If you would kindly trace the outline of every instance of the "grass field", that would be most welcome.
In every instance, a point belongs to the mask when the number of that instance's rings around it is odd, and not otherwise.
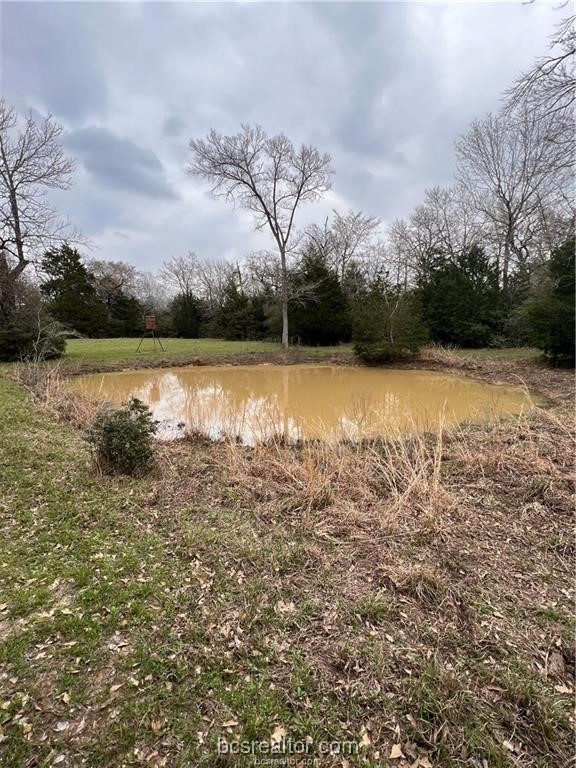
[[[572,374],[509,361],[474,361],[474,375],[524,381],[549,395],[554,405],[515,422],[448,433],[441,442],[425,439],[391,445],[384,450],[266,447],[253,449],[195,441],[159,446],[156,470],[143,479],[98,475],[80,431],[64,420],[70,411],[36,399],[15,382],[0,377],[0,766],[61,766],[178,768],[255,765],[252,756],[218,757],[218,738],[278,741],[284,736],[309,744],[320,766],[545,768],[567,765],[573,753],[571,709],[574,687],[572,476],[571,423]],[[318,754],[319,740],[348,742],[347,754],[327,756]]]
[[[469,349],[455,349],[451,350],[454,354],[458,356],[480,358],[480,359],[503,360],[536,359],[542,355],[541,350],[525,347],[510,347],[506,348],[491,348]]]
[[[125,363],[161,360],[188,360],[196,358],[203,360],[214,360],[238,357],[244,359],[282,355],[281,345],[264,341],[225,341],[221,339],[163,339],[164,352],[149,339],[144,339],[140,352],[136,352],[140,339],[70,339],[66,345],[65,361],[76,363]],[[520,347],[509,347],[504,349],[458,349],[451,350],[456,356],[511,360],[536,357],[541,353],[537,350]],[[352,355],[351,345],[342,344],[334,347],[292,347],[289,354],[294,357],[302,356],[321,359],[336,356],[347,358]]]
[[[240,357],[245,358],[278,355],[282,353],[281,345],[271,342],[249,341],[228,341],[220,339],[186,339],[170,338],[162,340],[165,351],[154,345],[152,339],[146,338],[143,342],[140,352],[136,352],[140,340],[133,338],[116,338],[112,339],[68,339],[64,360],[69,362],[88,363],[126,363],[132,361],[177,360],[198,358],[207,361],[222,358]],[[351,355],[350,346],[343,345],[334,347],[297,347],[292,350],[293,355],[303,354],[320,358],[338,354]]]

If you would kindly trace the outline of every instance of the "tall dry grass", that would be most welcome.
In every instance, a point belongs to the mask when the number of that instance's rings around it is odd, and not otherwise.
[[[442,511],[455,502],[442,480],[443,429],[436,435],[415,435],[401,439],[340,443],[312,442],[290,447],[281,441],[269,441],[264,445],[247,448],[232,441],[226,443],[222,457],[229,475],[239,487],[246,489],[267,505],[271,516],[280,513],[298,517],[302,525],[323,528],[326,534],[339,536],[345,531],[355,530],[357,535],[368,535],[376,529],[380,532],[413,531],[419,528],[434,529],[441,523]]]
[[[40,363],[30,362],[18,364],[12,371],[13,378],[31,393],[40,404],[61,419],[70,423],[76,428],[84,429],[92,424],[103,403],[82,396],[72,391],[69,385],[69,380],[65,377],[59,364],[47,365]]]
[[[420,360],[443,365],[455,368],[463,368],[469,365],[470,361],[463,357],[458,355],[450,348],[437,343],[430,343],[421,350],[419,357]]]

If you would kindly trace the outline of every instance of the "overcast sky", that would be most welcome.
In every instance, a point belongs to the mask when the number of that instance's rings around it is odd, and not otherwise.
[[[298,223],[322,219],[332,209],[360,209],[389,221],[406,214],[420,201],[425,187],[450,184],[453,172],[453,141],[473,119],[498,108],[503,90],[547,48],[549,36],[561,16],[556,3],[394,3],[152,3],[20,2],[1,5],[1,93],[17,109],[49,110],[65,128],[65,145],[77,161],[74,189],[58,196],[58,208],[72,218],[94,245],[93,257],[127,261],[154,271],[165,258],[192,250],[202,256],[235,258],[270,245],[268,236],[253,231],[250,214],[208,197],[203,183],[185,175],[189,138],[202,136],[211,128],[234,133],[242,123],[259,123],[267,132],[285,132],[293,141],[311,143],[333,155],[333,189],[322,202],[307,207]]]

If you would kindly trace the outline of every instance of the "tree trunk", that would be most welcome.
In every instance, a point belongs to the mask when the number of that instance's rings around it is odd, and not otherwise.
[[[7,321],[14,314],[16,306],[15,285],[10,274],[2,274],[0,277],[0,317]]]
[[[28,262],[24,260],[17,263],[12,269],[8,263],[5,252],[0,250],[0,315],[6,320],[10,319],[13,315],[16,309],[16,287],[17,281],[24,270]]]
[[[285,249],[281,247],[280,251],[282,279],[281,299],[282,309],[282,346],[286,351],[289,346],[288,306],[288,279]]]

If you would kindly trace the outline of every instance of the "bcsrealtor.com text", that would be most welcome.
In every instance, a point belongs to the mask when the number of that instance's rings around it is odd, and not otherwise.
[[[346,756],[357,755],[359,751],[359,743],[352,741],[333,741],[323,740],[316,742],[310,737],[303,739],[284,738],[277,740],[228,740],[219,736],[217,744],[217,751],[219,755],[253,755],[255,759],[254,764],[263,765],[279,765],[279,758],[293,756],[302,756],[312,758],[308,765],[315,765],[314,758],[339,755]],[[271,760],[264,758],[276,758]]]

